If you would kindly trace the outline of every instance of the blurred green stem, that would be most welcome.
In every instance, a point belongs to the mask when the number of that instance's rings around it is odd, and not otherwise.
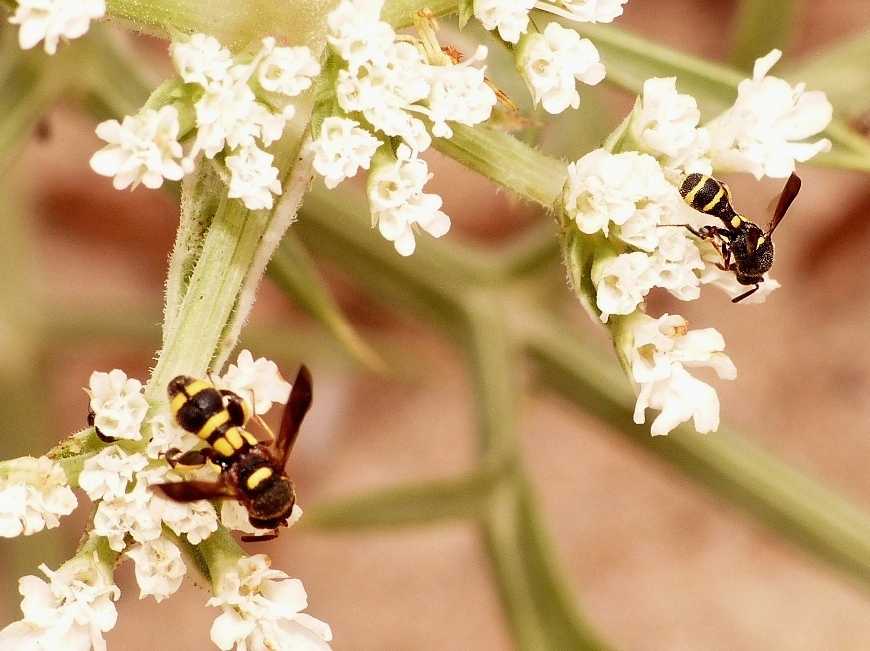
[[[795,0],[741,0],[738,5],[733,36],[733,47],[728,62],[736,68],[751,73],[755,60],[765,55],[773,48],[786,49],[793,30],[799,2]]]
[[[611,363],[604,363],[571,333],[574,327],[555,317],[543,317],[536,305],[517,295],[510,308],[511,335],[540,370],[544,384],[612,426],[614,431],[641,445],[714,493],[751,513],[782,536],[870,587],[870,519],[846,501],[723,428],[716,435],[701,436],[684,427],[666,437],[651,438],[647,430],[632,423],[633,397],[617,368]],[[413,309],[426,318],[435,313],[433,321],[463,342],[463,331],[455,326],[468,318],[469,297],[479,292],[475,276],[461,272],[462,267],[448,261],[461,258],[466,269],[475,268],[477,253],[447,242],[421,239],[411,262],[402,259],[369,228],[366,215],[350,207],[360,204],[339,191],[325,197],[317,190],[307,199],[299,229],[310,248],[329,257],[382,300]],[[444,272],[439,276],[428,272],[439,267]]]

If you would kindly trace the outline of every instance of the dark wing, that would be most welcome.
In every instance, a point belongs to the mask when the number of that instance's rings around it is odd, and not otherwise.
[[[302,422],[311,405],[313,396],[311,375],[306,366],[302,364],[292,385],[292,389],[282,417],[280,428],[275,446],[276,460],[282,468],[285,465],[295,443]]]
[[[200,481],[181,481],[183,482],[155,484],[154,488],[161,490],[167,497],[179,502],[191,502],[204,499],[208,500],[237,498],[236,493],[223,481],[214,482]]]
[[[801,179],[793,172],[787,181],[778,199],[777,203],[767,230],[768,235],[772,234],[784,217],[790,206],[800,191],[801,185]]]

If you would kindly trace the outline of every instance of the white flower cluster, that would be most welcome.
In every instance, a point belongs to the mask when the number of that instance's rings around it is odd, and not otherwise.
[[[529,90],[536,105],[540,103],[549,114],[558,114],[570,108],[578,108],[581,98],[576,88],[577,81],[590,85],[598,84],[605,76],[605,68],[601,62],[599,53],[590,40],[582,38],[574,29],[566,28],[555,22],[548,23],[542,32],[529,31],[530,11],[537,9],[577,22],[611,22],[622,13],[626,0],[554,0],[550,3],[531,0],[473,0],[473,14],[487,30],[497,30],[500,38],[509,43],[516,44],[516,65]]]
[[[114,627],[117,620],[117,612],[113,601],[120,597],[120,590],[113,584],[111,569],[95,554],[76,556],[54,572],[44,565],[39,568],[47,577],[48,581],[32,575],[22,577],[19,581],[19,591],[23,598],[21,604],[23,618],[10,624],[0,631],[0,648],[14,650],[65,649],[105,651],[106,645],[103,634]]]
[[[450,138],[453,134],[450,122],[472,125],[487,121],[497,101],[496,95],[486,82],[483,68],[471,64],[485,60],[487,49],[482,47],[463,63],[453,63],[444,54],[436,61],[427,60],[424,47],[397,37],[391,26],[379,18],[384,0],[343,0],[328,17],[328,40],[336,55],[344,61],[344,67],[338,71],[335,92],[341,114],[325,117],[313,145],[314,167],[331,189],[360,170],[372,168],[369,178],[369,202],[374,223],[401,255],[410,255],[415,249],[414,228],[419,228],[437,238],[449,231],[450,220],[441,210],[441,199],[436,195],[423,193],[422,188],[430,177],[427,164],[418,155],[430,147],[432,139],[421,116],[432,122],[432,136]],[[394,151],[384,143],[392,137],[402,141]]]
[[[115,626],[117,615],[114,603],[121,593],[111,580],[114,561],[119,555],[133,560],[140,599],[151,596],[158,602],[178,592],[188,568],[172,534],[197,546],[218,529],[218,516],[210,501],[179,503],[152,489],[153,484],[193,479],[215,481],[217,467],[172,470],[162,457],[170,447],[188,451],[202,442],[179,427],[165,409],[149,417],[141,383],[118,369],[92,373],[88,391],[95,424],[103,435],[138,442],[138,453],[131,443],[109,445],[84,461],[77,484],[96,504],[90,537],[79,554],[56,571],[40,566],[48,580],[26,575],[19,582],[23,618],[0,631],[0,649],[106,649],[103,634]],[[223,649],[329,649],[330,627],[302,612],[308,604],[301,582],[269,567],[268,558],[261,555],[242,559],[214,585],[215,596],[208,604],[223,608],[212,630],[212,639]],[[11,537],[57,526],[59,516],[69,514],[77,504],[61,466],[49,459],[24,457],[0,465],[0,536]],[[252,403],[257,414],[265,414],[275,403],[286,404],[292,387],[281,375],[276,363],[243,350],[223,376],[214,380],[218,387],[233,391]],[[230,500],[222,504],[221,521],[228,528],[251,534],[267,533],[251,526],[246,509],[238,502]],[[293,526],[303,513],[296,504],[287,524]],[[275,76],[274,83],[290,83]]]
[[[123,189],[141,183],[150,188],[160,187],[164,180],[178,180],[193,169],[194,160],[200,153],[211,160],[221,155],[228,174],[229,197],[239,199],[251,210],[270,208],[282,190],[278,169],[273,164],[273,156],[264,149],[282,136],[286,122],[294,116],[294,107],[289,100],[309,88],[321,68],[307,47],[278,47],[274,38],[264,38],[255,54],[236,58],[213,37],[195,33],[187,41],[174,43],[170,48],[173,61],[185,85],[176,102],[156,109],[146,108],[120,122],[111,119],[97,126],[97,135],[109,144],[92,156],[91,167],[99,174],[113,177],[114,188]],[[181,140],[190,139],[192,143],[186,156]],[[187,125],[180,116],[190,114]]]
[[[224,572],[215,587],[215,596],[208,601],[208,605],[222,608],[222,614],[217,617],[211,628],[211,639],[222,650],[254,651],[260,649],[322,651],[330,649],[328,642],[333,638],[330,627],[325,623],[301,611],[307,608],[307,595],[301,582],[280,571],[271,569],[268,557],[263,554],[240,558],[236,566]]]
[[[612,255],[601,255],[592,268],[592,279],[597,288],[596,299],[602,322],[607,322],[610,315],[627,315],[635,311],[653,286],[663,287],[681,300],[694,300],[700,296],[700,279],[698,273],[705,268],[698,247],[684,228],[661,228],[665,225],[686,224],[691,212],[682,200],[676,188],[667,181],[657,161],[649,155],[632,152],[613,154],[603,149],[593,151],[569,166],[569,176],[563,194],[564,213],[574,221],[581,232],[588,234],[603,233],[612,245]]]
[[[661,411],[651,425],[651,434],[656,435],[666,434],[683,422],[693,420],[696,431],[706,433],[717,430],[719,423],[719,402],[715,389],[686,372],[687,367],[708,367],[714,369],[720,378],[732,380],[736,378],[736,368],[724,351],[725,343],[721,334],[713,328],[689,331],[687,321],[678,315],[665,314],[656,319],[638,311],[627,320],[626,328],[632,341],[629,349],[628,360],[632,378],[640,387],[634,414],[635,423],[645,423],[645,409],[650,408]]]
[[[29,535],[47,529],[56,528],[59,524],[59,518],[70,514],[77,505],[76,497],[68,485],[66,474],[59,464],[45,457],[23,457],[11,462],[8,468],[0,470],[0,537],[16,537],[20,535]]]
[[[611,330],[639,391],[634,420],[643,424],[647,407],[660,411],[652,426],[652,434],[666,434],[680,423],[692,420],[698,432],[715,431],[719,422],[719,404],[715,389],[692,376],[687,369],[700,366],[712,367],[721,379],[735,379],[737,369],[723,353],[725,342],[715,329],[690,331],[683,317],[667,314],[656,319],[644,314],[644,299],[654,286],[663,288],[682,301],[698,299],[701,285],[714,284],[735,295],[740,287],[733,272],[720,269],[723,258],[712,242],[694,238],[684,226],[701,227],[708,218],[687,206],[677,190],[688,172],[739,171],[778,177],[789,176],[795,164],[831,147],[826,139],[810,143],[800,142],[821,132],[831,119],[831,108],[824,94],[765,75],[781,53],[776,51],[757,61],[753,78],[740,83],[735,105],[702,127],[696,99],[677,91],[675,78],[648,79],[623,132],[615,133],[611,145],[621,147],[619,154],[599,148],[570,165],[561,203],[564,217],[590,238],[587,245],[595,250],[590,272],[596,307],[604,323],[614,314]],[[780,285],[768,277],[747,302],[759,302]]]
[[[549,114],[558,114],[570,108],[579,108],[580,96],[576,88],[577,81],[590,85],[595,85],[604,79],[606,72],[597,50],[590,40],[583,38],[575,31],[551,21],[542,33],[531,33],[523,37],[517,49],[516,58],[517,67],[532,95],[535,105],[540,103]]]
[[[701,282],[713,282],[721,278],[705,268],[715,268],[715,257],[706,263],[701,252],[709,245],[694,238],[681,224],[693,223],[696,217],[683,201],[676,187],[669,183],[659,162],[650,155],[631,151],[615,154],[599,148],[570,165],[562,200],[564,213],[583,233],[607,238],[599,246],[590,273],[602,322],[619,315],[612,327],[617,344],[630,363],[632,378],[639,388],[634,421],[644,424],[646,408],[661,410],[652,427],[653,435],[666,434],[682,422],[693,419],[697,432],[710,432],[719,426],[719,403],[714,389],[690,375],[686,367],[712,365],[723,379],[734,379],[736,372],[721,352],[725,347],[721,336],[713,329],[688,332],[685,321],[677,315],[653,319],[642,312],[645,297],[654,286],[663,288],[682,301],[699,299]]]
[[[795,162],[802,162],[830,149],[831,143],[826,137],[809,143],[805,141],[825,130],[832,117],[832,106],[823,91],[806,91],[804,84],[792,85],[782,79],[767,74],[781,56],[780,50],[774,50],[756,61],[752,78],[743,80],[738,87],[738,94],[734,105],[705,125],[700,127],[700,113],[693,97],[677,92],[675,78],[654,78],[646,81],[630,127],[633,138],[639,149],[656,157],[672,178],[694,172],[709,174],[714,166],[718,172],[748,172],[757,177],[786,178],[795,170]]]
[[[497,30],[501,39],[510,43],[517,43],[528,30],[530,12],[535,8],[577,22],[604,23],[611,22],[623,13],[623,7],[629,0],[555,0],[549,1],[527,0],[473,0],[473,14],[487,30]]]
[[[68,39],[79,38],[87,32],[91,21],[103,17],[106,9],[104,0],[19,0],[15,11],[9,19],[9,23],[19,25],[19,44],[22,49],[31,49],[43,40],[45,52],[51,55],[55,54],[61,38]]]

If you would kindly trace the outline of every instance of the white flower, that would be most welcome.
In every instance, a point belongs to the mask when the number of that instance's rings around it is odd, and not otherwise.
[[[218,524],[216,511],[210,502],[202,500],[186,503],[178,502],[155,492],[152,499],[152,509],[157,513],[159,518],[177,535],[185,535],[190,543],[194,545],[199,544],[217,530]]]
[[[47,457],[23,457],[8,463],[9,467],[0,479],[0,537],[14,537],[22,534],[29,535],[45,529],[58,527],[60,517],[70,514],[77,505],[76,497],[67,484],[67,477],[61,466]]]
[[[323,651],[330,649],[331,631],[327,624],[302,612],[307,606],[307,596],[301,581],[289,578],[284,572],[270,569],[268,557],[262,554],[239,559],[237,566],[225,572],[215,583],[215,596],[208,601],[208,605],[222,608],[223,612],[214,622],[211,629],[211,639],[221,649],[226,651],[234,647],[239,651],[257,650],[261,649]]]
[[[766,75],[781,56],[780,50],[772,50],[768,55],[756,61],[752,78],[741,81],[734,106],[708,124],[712,140],[712,155],[714,166],[720,169],[751,172],[757,179],[763,176],[786,178],[795,170],[795,161],[803,162],[822,152],[830,150],[831,142],[824,138],[811,143],[804,140],[823,131],[832,119],[832,107],[823,91],[805,91],[804,83],[791,86],[786,80]]]
[[[427,164],[406,146],[399,147],[398,160],[385,155],[374,166],[368,178],[367,191],[372,218],[384,238],[391,241],[399,254],[405,256],[411,255],[415,249],[415,239],[412,227],[416,226],[437,238],[447,233],[450,227],[449,217],[440,210],[443,201],[438,195],[422,193],[423,187],[430,177]]]
[[[223,525],[230,529],[248,534],[261,535],[270,533],[272,529],[259,529],[250,524],[249,512],[237,500],[224,500],[221,505],[220,520]],[[301,519],[303,512],[297,503],[293,507],[286,526],[292,526]]]
[[[657,278],[656,270],[651,257],[642,252],[621,253],[617,256],[596,260],[592,270],[592,280],[596,287],[596,304],[601,313],[601,321],[606,322],[611,314],[624,315],[634,312],[637,307],[656,282]]]
[[[68,649],[72,651],[105,651],[106,647],[102,634],[113,628],[117,619],[117,612],[113,603],[120,595],[119,589],[112,583],[111,569],[99,561],[95,553],[93,557],[79,556],[69,561],[53,572],[43,564],[39,569],[48,577],[48,581],[32,575],[22,577],[19,581],[19,591],[23,598],[21,604],[23,618],[5,627],[0,633],[0,649],[16,650]]]
[[[630,128],[635,140],[642,150],[658,158],[665,167],[677,170],[680,176],[693,172],[708,174],[713,173],[708,155],[710,136],[706,129],[697,127],[701,117],[696,101],[692,96],[678,93],[676,89],[676,77],[647,79],[644,83],[642,93],[631,119]]]
[[[159,458],[171,448],[176,448],[184,452],[192,449],[202,442],[196,435],[188,432],[179,427],[168,411],[164,409],[147,421],[145,429],[152,434],[147,447],[148,458],[155,459]]]
[[[430,147],[431,139],[422,121],[412,115],[413,111],[422,114],[429,113],[425,107],[416,103],[428,98],[430,90],[428,66],[419,50],[412,44],[405,42],[395,42],[375,60],[362,62],[357,69],[340,70],[336,90],[338,102],[342,109],[348,112],[360,111],[373,126],[387,135],[401,137],[413,150],[422,151]]]
[[[9,23],[19,25],[19,44],[22,49],[31,49],[40,41],[44,41],[44,49],[50,55],[55,54],[60,38],[75,39],[87,33],[91,21],[103,17],[105,13],[105,0],[19,0],[15,12],[9,19]]]
[[[311,143],[314,154],[313,165],[315,170],[324,177],[325,186],[330,189],[334,188],[345,179],[355,176],[360,168],[369,169],[372,157],[382,142],[363,129],[354,120],[331,116],[325,119],[321,126],[320,135]]]
[[[282,404],[287,402],[292,386],[281,375],[277,365],[272,361],[262,357],[254,359],[250,351],[246,349],[240,352],[236,364],[230,364],[226,372],[219,380],[220,387],[231,390],[245,399],[254,406],[255,414],[265,414],[270,409],[273,403]]]
[[[576,89],[575,80],[591,85],[599,83],[605,77],[605,67],[601,64],[598,51],[589,39],[582,39],[576,31],[565,28],[554,22],[550,22],[542,33],[531,33],[524,36],[519,45],[517,55],[517,66],[531,93],[535,104],[541,103],[548,113],[559,114],[569,107],[578,108],[580,97]]]
[[[141,439],[141,426],[148,409],[148,404],[142,393],[142,384],[138,379],[128,378],[122,370],[114,369],[108,373],[95,371],[90,375],[89,385],[90,407],[95,415],[94,424],[103,435],[114,438],[136,440]]]
[[[651,434],[655,436],[667,434],[680,424],[692,420],[696,431],[700,433],[709,433],[717,430],[719,425],[719,402],[717,393],[711,386],[695,378],[680,365],[675,365],[670,376],[665,380],[654,382],[644,386],[637,400],[634,419],[637,424],[645,423],[644,412],[647,408],[661,411],[651,425]]]
[[[303,45],[298,47],[275,47],[262,59],[257,69],[257,78],[261,87],[266,90],[288,96],[296,96],[311,86],[313,77],[317,76],[320,71],[320,65],[313,56],[311,50]]]
[[[136,581],[140,589],[140,600],[151,595],[159,602],[175,593],[180,587],[186,572],[186,567],[179,548],[163,536],[155,540],[134,546],[125,554],[134,561]]]
[[[231,174],[228,197],[240,199],[249,210],[267,209],[273,206],[273,194],[278,195],[282,192],[281,182],[278,178],[278,170],[272,165],[274,157],[270,154],[254,146],[248,146],[238,149],[233,155],[226,157],[226,165]]]
[[[390,25],[379,18],[384,0],[342,0],[334,10],[327,17],[329,42],[341,58],[348,62],[352,73],[364,62],[379,60],[393,43],[395,34]]]
[[[113,177],[113,186],[119,190],[141,183],[152,189],[161,187],[163,180],[180,180],[185,172],[180,162],[183,152],[178,139],[180,129],[178,110],[172,106],[164,106],[159,111],[144,109],[134,116],[126,116],[121,124],[116,120],[103,121],[96,128],[96,134],[102,139],[109,143],[90,158],[90,166],[97,174]]]
[[[472,63],[485,60],[487,53],[486,47],[480,46],[474,56],[459,64],[444,66],[429,66],[430,86],[427,101],[429,116],[433,123],[433,134],[440,137],[451,138],[454,133],[446,123],[449,120],[472,126],[488,120],[498,100],[495,93],[486,82],[483,68],[472,67]]]
[[[144,493],[149,518],[158,524],[162,522],[178,536],[185,535],[190,543],[196,545],[210,536],[218,527],[217,514],[214,508],[208,500],[200,500],[184,503],[176,501],[153,489],[153,484],[177,482],[183,480],[215,481],[217,477],[217,469],[210,464],[191,472],[172,471],[168,466],[164,465],[138,473],[134,492]],[[143,516],[141,524],[137,523],[144,533],[138,536],[132,532],[133,538],[138,542],[145,542],[155,539],[150,534],[147,524],[148,517]]]
[[[642,385],[669,377],[676,362],[687,367],[708,367],[714,369],[721,379],[736,379],[736,369],[729,357],[724,354],[725,342],[721,334],[713,328],[698,330],[689,330],[687,321],[682,316],[665,314],[656,319],[642,313],[638,313],[632,316],[630,324],[632,346],[628,356],[633,380]]]
[[[654,202],[673,201],[674,189],[666,180],[658,163],[653,157],[635,152],[612,154],[603,149],[596,149],[568,166],[568,178],[563,193],[563,204],[566,214],[576,221],[578,227],[583,233],[591,234],[601,231],[606,235],[609,231],[609,224],[623,225],[640,210]]]
[[[258,124],[251,118],[256,106],[256,97],[247,82],[247,78],[236,79],[231,76],[226,78],[218,84],[212,84],[195,104],[197,134],[190,157],[203,150],[205,157],[212,158],[223,150],[226,145],[232,148],[253,144],[259,133]]]
[[[629,0],[551,0],[543,2],[537,2],[535,7],[578,22],[611,22],[623,13],[623,7]]]
[[[126,544],[125,536],[130,535],[135,542],[142,543],[157,539],[161,534],[161,520],[152,505],[152,493],[144,482],[138,482],[132,491],[100,501],[94,515],[94,534],[105,537],[113,550],[120,552],[124,551]]]
[[[170,53],[174,64],[180,75],[185,82],[199,84],[205,88],[216,82],[221,82],[226,78],[233,63],[231,52],[225,48],[213,37],[200,33],[192,34],[188,41],[172,43],[170,47]]]
[[[511,43],[517,43],[522,35],[527,31],[529,20],[529,13],[535,6],[537,0],[473,0],[473,15],[481,22],[485,29],[490,30],[497,29],[502,40]]]
[[[687,236],[683,229],[677,228],[665,228],[658,234],[659,238],[653,259],[653,263],[656,268],[656,285],[665,288],[682,301],[696,300],[700,295],[700,279],[696,271],[701,272],[705,267],[700,252],[692,239]]]
[[[96,455],[86,460],[82,471],[79,477],[79,485],[88,495],[94,501],[107,498],[119,497],[125,493],[129,482],[133,480],[134,475],[148,466],[148,459],[142,454],[127,454],[117,446],[108,446]]]
[[[684,368],[705,367],[712,368],[721,379],[736,379],[736,368],[724,351],[725,343],[721,334],[714,329],[689,330],[687,321],[680,316],[665,314],[657,319],[638,312],[620,327],[627,329],[630,345],[624,353],[629,363],[632,378],[640,387],[634,415],[635,423],[645,423],[645,409],[651,408],[663,411],[652,424],[652,435],[666,434],[681,423],[693,418],[697,432],[704,433],[717,430],[719,419],[719,403],[714,389],[688,374]]]

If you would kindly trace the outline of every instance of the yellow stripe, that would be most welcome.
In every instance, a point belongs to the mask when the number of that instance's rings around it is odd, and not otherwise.
[[[228,422],[230,417],[227,410],[223,409],[210,417],[197,433],[197,436],[203,440],[208,439],[211,434],[220,426]]]
[[[242,402],[244,417],[244,421],[245,423],[252,418],[253,412],[251,404],[246,400],[242,398]]]
[[[225,437],[229,442],[236,450],[241,449],[244,445],[244,441],[242,437],[237,428],[231,428],[225,433]]]
[[[172,399],[170,405],[173,416],[176,415],[181,408],[188,400],[187,396],[183,393],[177,393]]]
[[[249,476],[246,483],[248,488],[252,490],[256,488],[261,482],[273,475],[272,469],[268,467],[261,467]]]
[[[220,438],[212,444],[212,447],[220,454],[225,457],[231,457],[235,452],[235,450],[229,442],[224,438]]]
[[[724,191],[720,184],[719,190],[711,201],[706,205],[702,208],[702,212],[706,212],[713,208],[721,199],[724,194]]]
[[[249,445],[254,446],[258,445],[258,440],[249,432],[243,429],[239,429],[242,436]]]
[[[184,387],[185,392],[191,397],[195,395],[204,389],[213,388],[210,382],[203,380],[195,380]]]
[[[738,216],[734,216],[736,217],[733,217],[730,223],[733,228],[736,228],[740,227],[742,219]]]
[[[698,191],[703,187],[706,182],[710,177],[702,175],[699,181],[686,196],[685,200],[689,205],[693,204],[695,197]]]

